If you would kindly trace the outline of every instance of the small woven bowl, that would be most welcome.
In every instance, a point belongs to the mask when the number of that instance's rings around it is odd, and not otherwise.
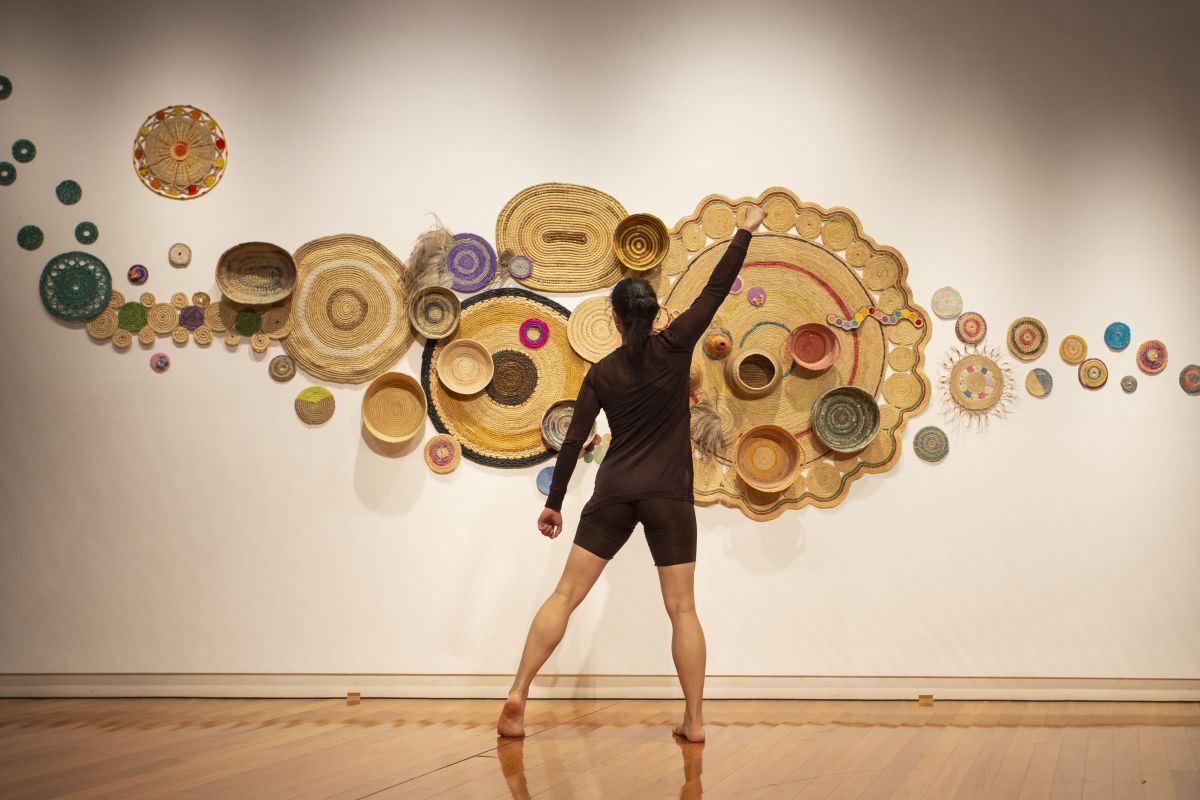
[[[225,251],[218,260],[216,271],[216,283],[222,294],[231,301],[248,304],[270,304],[286,299],[293,291],[297,278],[297,269],[293,257],[289,252],[274,244],[262,242],[249,242],[236,245]]]
[[[569,422],[565,425],[562,424],[564,420],[569,420],[569,413],[573,412],[575,401],[572,397],[556,401],[549,406],[543,416],[540,424],[542,437],[547,446],[556,451],[560,450],[563,444]],[[592,428],[585,440],[591,440],[595,433],[595,423],[593,422]]]
[[[670,242],[667,228],[661,219],[651,214],[643,213],[627,216],[617,225],[613,235],[613,250],[618,260],[627,268],[639,271],[647,271],[659,265],[666,256]]]
[[[781,380],[782,373],[772,354],[764,350],[753,348],[744,348],[727,361],[725,371],[726,380],[734,391],[743,397],[752,398],[764,397],[772,392]]]
[[[484,390],[493,378],[494,365],[490,354],[484,345],[476,340],[468,338],[459,338],[445,344],[442,348],[437,361],[437,372],[440,382],[450,391],[463,395],[472,395]]]
[[[402,373],[388,372],[373,380],[364,393],[362,404],[362,418],[364,425],[371,434],[381,441],[389,443],[401,443],[409,441],[423,431],[427,408],[425,395],[420,382],[411,376]]]
[[[737,442],[734,461],[736,473],[745,483],[761,491],[771,493],[783,491],[794,482],[803,466],[803,456],[799,443],[791,432],[779,425],[765,424],[753,427],[742,433]]]
[[[427,339],[439,339],[451,336],[457,329],[460,316],[460,300],[452,290],[438,286],[432,286],[416,292],[409,303],[408,314],[411,325],[416,331]],[[442,320],[435,322],[428,319],[424,310],[430,306],[448,307],[449,312]]]
[[[840,345],[838,339],[828,325],[821,323],[807,323],[798,326],[790,332],[788,339],[788,349],[795,364],[806,370],[818,372],[828,369],[836,360],[840,353]]]
[[[841,453],[854,453],[866,447],[878,432],[881,421],[879,406],[872,395],[859,387],[841,386],[827,390],[814,403],[811,415],[812,429],[819,439],[833,451]],[[844,404],[850,404],[858,409],[862,423],[854,430],[840,430],[834,412]]]

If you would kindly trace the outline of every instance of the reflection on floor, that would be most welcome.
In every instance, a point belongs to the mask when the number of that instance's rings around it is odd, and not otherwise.
[[[500,739],[493,730],[500,700],[366,700],[353,707],[340,700],[272,699],[0,699],[0,798],[218,798],[222,800],[288,798],[619,798],[992,798],[1200,798],[1200,703],[937,701],[929,708],[912,701],[710,701],[705,704],[707,742],[692,745],[670,735],[681,713],[681,701],[531,700],[523,740]]]

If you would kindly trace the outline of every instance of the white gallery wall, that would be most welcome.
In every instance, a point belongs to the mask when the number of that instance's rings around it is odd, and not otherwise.
[[[0,673],[512,673],[531,617],[558,577],[597,466],[580,462],[564,507],[566,534],[551,542],[536,533],[538,467],[501,471],[465,461],[451,476],[432,475],[417,450],[399,458],[377,454],[360,432],[361,386],[333,385],[338,409],[330,424],[309,430],[294,417],[291,400],[310,378],[279,385],[267,377],[268,354],[158,341],[173,366],[157,376],[140,344],[122,353],[49,316],[38,301],[38,275],[50,256],[76,248],[73,227],[84,218],[99,225],[98,254],[126,294],[211,291],[216,257],[233,243],[265,239],[291,250],[316,237],[346,232],[375,237],[403,258],[436,213],[451,229],[494,237],[496,213],[519,189],[545,180],[590,184],[673,224],[709,192],[743,197],[779,184],[818,204],[852,208],[872,237],[904,254],[919,303],[948,283],[988,319],[993,346],[1017,315],[1042,318],[1053,340],[1038,365],[1054,375],[1053,395],[1037,401],[1020,388],[1011,415],[978,432],[957,428],[935,399],[908,427],[897,467],[859,481],[837,509],[798,509],[762,524],[724,507],[701,508],[696,594],[712,675],[1200,678],[1199,400],[1179,390],[1179,369],[1200,360],[1198,226],[1200,215],[1200,60],[1191,37],[1200,20],[1195,4],[550,2],[79,4],[57,1],[9,5],[0,28],[0,70],[15,86],[0,106],[0,145],[29,137],[39,153],[0,194],[0,353],[5,381],[0,437]],[[544,670],[549,674],[670,675],[669,626],[641,531],[609,566]],[[208,196],[172,203],[143,188],[130,165],[133,136],[147,113],[176,102],[210,110],[229,139],[229,172]],[[1110,368],[1109,386],[1089,393],[1056,353],[1065,334],[1080,333]],[[951,434],[950,458],[933,467],[911,455],[912,432],[933,423]],[[1134,366],[1136,343],[1153,336],[1169,345],[1167,371],[1145,377]],[[952,324],[936,320],[925,371],[936,384],[940,356],[955,343]],[[1102,343],[1103,327],[1119,318],[1132,326],[1135,346],[1113,354]],[[33,254],[15,246],[18,227],[41,225],[47,242]],[[60,206],[52,189],[65,177],[82,183],[82,202]],[[166,249],[178,240],[193,247],[191,267],[170,268]],[[149,266],[149,283],[131,288],[124,273],[133,262]],[[395,367],[419,375],[419,343]],[[1116,385],[1128,373],[1141,381],[1133,396]],[[1020,384],[1028,368],[1006,354]],[[569,308],[591,294],[555,296]]]

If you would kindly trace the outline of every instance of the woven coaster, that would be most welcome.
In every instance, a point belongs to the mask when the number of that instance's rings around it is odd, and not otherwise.
[[[424,459],[430,470],[437,474],[446,474],[454,471],[458,466],[461,460],[461,449],[454,437],[444,434],[435,434],[424,445]]]
[[[840,453],[852,453],[861,450],[875,437],[881,422],[879,406],[870,393],[854,386],[845,386],[831,389],[821,395],[813,406],[813,431],[831,449]]]
[[[200,291],[192,294],[192,304],[202,309],[207,308],[211,303],[211,298],[208,293]]]
[[[584,292],[613,285],[622,275],[620,263],[613,250],[613,234],[628,212],[615,198],[590,187],[563,183],[543,183],[523,189],[508,202],[497,218],[496,247],[531,259],[533,266],[532,275],[519,281],[526,287],[543,291]]]
[[[327,388],[320,386],[310,386],[300,391],[296,397],[294,405],[296,415],[305,423],[311,425],[317,425],[326,422],[333,416],[336,404],[332,392]]]
[[[935,315],[943,319],[954,319],[962,312],[963,302],[961,294],[953,287],[945,286],[935,292],[931,300],[931,307]]]
[[[1040,368],[1034,368],[1028,372],[1025,381],[1025,386],[1028,393],[1033,396],[1040,398],[1048,396],[1051,392],[1053,387],[1053,379],[1051,373],[1044,369]]]
[[[152,309],[156,304],[156,298],[154,294],[150,292],[144,292],[140,294],[138,299],[139,303],[148,309]]]
[[[6,76],[0,75],[0,100],[7,99],[12,93],[13,86],[11,80]]]
[[[110,296],[108,307],[116,311],[127,301],[123,293],[118,290],[113,289]]]
[[[188,266],[191,262],[192,254],[190,247],[184,243],[175,243],[168,249],[168,260],[171,265],[175,267],[180,268]]]
[[[92,255],[81,252],[67,252],[54,257],[47,262],[40,277],[39,290],[43,304],[47,311],[56,317],[68,321],[83,321],[91,318],[108,306],[113,293],[111,275],[102,261]]]
[[[205,308],[205,324],[215,332],[223,333],[231,327],[235,317],[232,307],[224,299],[211,304]]]
[[[541,418],[552,402],[577,395],[588,365],[571,349],[566,331],[568,311],[556,302],[522,289],[504,288],[480,293],[462,302],[459,326],[453,338],[427,341],[422,356],[421,381],[428,399],[428,413],[437,431],[453,435],[461,443],[464,457],[481,464],[503,467],[520,467],[536,464],[554,455],[541,439]],[[492,356],[492,378],[483,391],[467,396],[448,391],[440,374],[442,350],[461,339],[474,339]],[[534,316],[546,321],[550,333],[544,346],[530,350],[519,340],[519,324]]]
[[[183,200],[199,197],[212,189],[224,174],[228,155],[223,131],[211,115],[201,109],[187,105],[176,105],[161,109],[149,115],[138,129],[133,148],[133,162],[136,173],[145,186],[160,196]]]
[[[156,336],[152,330],[148,327],[143,327],[137,331],[137,339],[142,345],[151,346],[156,342]]]
[[[942,461],[948,455],[949,445],[948,438],[944,431],[934,426],[927,426],[920,429],[915,435],[913,441],[914,451],[918,458],[929,463],[936,463]]]
[[[1042,355],[1048,346],[1048,336],[1044,323],[1032,317],[1022,317],[1015,320],[1009,327],[1007,335],[1008,350],[1017,358],[1023,361],[1033,361]]]
[[[269,363],[269,374],[272,379],[278,382],[285,382],[290,380],[296,375],[296,369],[295,362],[287,355],[282,354],[273,358]]]
[[[119,350],[123,350],[127,349],[131,346],[133,339],[133,334],[126,330],[118,328],[112,335],[111,340],[114,347]]]
[[[523,321],[518,328],[518,338],[525,347],[532,349],[536,349],[545,345],[549,338],[550,332],[548,324],[541,318],[533,317]]]
[[[530,277],[533,271],[533,264],[531,259],[525,256],[517,255],[509,259],[507,263],[507,268],[510,274],[514,279],[523,280]]]
[[[6,161],[0,161],[0,186],[7,186],[12,184],[16,181],[17,174],[15,166],[11,163]]]
[[[73,180],[64,180],[57,185],[55,189],[56,196],[60,203],[67,205],[73,205],[79,202],[83,193],[80,184]]]
[[[236,245],[225,251],[219,258],[216,269],[216,285],[224,296],[235,302],[249,304],[266,305],[285,300],[295,288],[297,274],[296,265],[292,255],[279,246],[264,242],[249,242]]]
[[[1181,371],[1179,378],[1179,383],[1183,391],[1190,395],[1200,394],[1200,365],[1191,364],[1185,367]]]
[[[396,372],[388,372],[374,379],[364,393],[361,408],[363,425],[373,436],[381,441],[393,444],[407,442],[422,432],[426,413],[426,398],[419,381],[408,375]]]
[[[38,226],[32,225],[26,225],[19,229],[17,236],[17,243],[23,250],[32,251],[41,247],[44,241],[44,235],[42,230]]]
[[[185,345],[189,340],[190,333],[186,328],[180,327],[176,327],[171,332],[172,341],[180,345]]]
[[[496,251],[483,237],[470,233],[463,233],[454,236],[454,243],[447,255],[447,267],[452,279],[452,289],[466,293],[477,292],[487,287],[496,277],[498,263]]]
[[[1138,389],[1138,381],[1136,377],[1131,375],[1128,375],[1121,378],[1120,385],[1123,391],[1127,394],[1132,394]]]
[[[149,274],[148,270],[144,265],[136,264],[131,266],[127,272],[127,278],[132,285],[142,285],[148,280]]]
[[[1064,362],[1074,365],[1081,363],[1087,356],[1087,345],[1085,340],[1080,336],[1072,334],[1065,337],[1060,344],[1059,353]]]
[[[194,331],[205,323],[205,318],[204,310],[198,306],[194,305],[189,305],[179,310],[178,322],[179,326],[183,327],[190,331]]]
[[[641,213],[628,216],[619,223],[614,232],[612,244],[617,259],[626,267],[633,270],[643,271],[652,269],[660,264],[666,256],[669,245],[669,237],[666,225],[657,217],[651,214]],[[730,229],[732,226],[732,215],[730,211]]]
[[[461,304],[456,294],[449,289],[437,285],[416,291],[408,305],[408,318],[414,329],[426,339],[439,339],[452,335],[457,327]]]
[[[214,338],[212,329],[205,325],[201,325],[192,332],[193,337],[196,343],[201,346],[207,346],[211,344]]]
[[[1103,387],[1107,381],[1108,371],[1104,362],[1096,358],[1091,358],[1084,361],[1078,367],[1078,377],[1080,382],[1085,388],[1096,389]]]
[[[383,245],[365,237],[345,234],[318,239],[304,245],[296,252],[297,282],[291,301],[292,331],[282,341],[285,349],[307,373],[329,380],[356,384],[373,379],[395,364],[414,339],[408,316],[403,263]]]
[[[607,296],[598,296],[588,298],[579,303],[571,313],[567,328],[569,342],[577,354],[588,361],[594,363],[599,361],[621,345],[621,338],[612,317],[611,302]]]
[[[164,373],[169,369],[171,361],[169,355],[163,352],[154,352],[150,358],[150,368],[157,373]]]
[[[76,227],[74,233],[76,239],[79,243],[87,245],[95,243],[98,239],[99,233],[98,228],[94,223],[87,221],[79,223]]]
[[[971,311],[961,314],[957,319],[955,325],[955,331],[957,338],[965,344],[976,345],[983,341],[986,336],[987,328],[986,321],[979,313]]]
[[[252,351],[258,353],[264,353],[268,350],[271,339],[266,334],[260,331],[251,335],[250,340]]]
[[[1122,351],[1131,343],[1131,332],[1130,328],[1127,324],[1118,321],[1112,323],[1106,327],[1104,334],[1104,341],[1109,348],[1115,351]]]
[[[156,303],[148,310],[146,323],[155,334],[168,334],[178,326],[179,318],[179,311],[167,303]]]
[[[117,314],[112,308],[107,308],[88,320],[85,327],[89,336],[98,341],[108,341],[118,329],[118,321]]]
[[[30,162],[35,158],[37,150],[33,142],[27,139],[20,139],[15,141],[11,148],[12,156],[17,163],[26,163]]]
[[[241,335],[231,329],[224,331],[223,340],[226,346],[232,348],[239,346],[241,339]]]
[[[282,339],[289,335],[292,327],[291,308],[290,302],[284,302],[263,310],[261,316],[261,332],[265,334],[272,339]]]
[[[1161,373],[1165,368],[1167,361],[1167,349],[1163,341],[1151,339],[1142,343],[1137,350],[1136,359],[1137,366],[1146,374],[1153,375]]]

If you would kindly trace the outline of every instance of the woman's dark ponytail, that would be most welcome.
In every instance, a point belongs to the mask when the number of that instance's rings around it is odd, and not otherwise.
[[[659,309],[658,299],[650,283],[643,278],[627,277],[620,280],[613,288],[611,298],[613,308],[623,327],[623,344],[630,363],[635,366],[641,363],[644,353],[646,343]]]

